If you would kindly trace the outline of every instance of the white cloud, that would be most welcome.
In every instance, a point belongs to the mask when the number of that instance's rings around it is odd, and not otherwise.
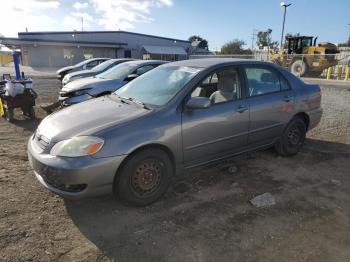
[[[82,2],[84,3],[78,2],[77,2],[73,5],[74,9],[78,10],[85,9],[89,6],[88,2]]]
[[[70,31],[77,30],[81,30],[81,20],[75,17],[69,16],[65,16],[63,19],[63,24],[69,28],[68,30],[72,30]]]
[[[0,33],[6,36],[16,36],[18,31],[25,31],[26,28],[34,28],[37,30],[44,30],[51,27],[54,28],[57,24],[57,22],[47,14],[46,10],[54,10],[59,8],[60,4],[59,0],[25,0],[27,1],[19,0],[10,0],[6,4],[2,4],[1,14]]]
[[[91,24],[92,21],[94,20],[92,16],[89,14],[85,12],[71,12],[69,16],[65,16],[63,20],[63,24],[69,27],[68,30],[81,30],[82,26],[82,22],[81,18],[83,18],[83,24],[84,30],[90,28]]]
[[[7,37],[17,36],[17,32],[24,32],[27,27],[29,31],[44,31],[67,30],[81,30],[81,17],[83,17],[84,23],[84,30],[101,30],[105,29],[110,30],[120,30],[133,29],[136,23],[149,23],[153,21],[152,15],[151,11],[156,8],[169,7],[173,6],[173,0],[76,0],[71,2],[60,0],[0,0],[7,3],[2,3],[1,15],[0,32]]]
[[[98,22],[101,25],[106,29],[112,30],[121,29],[129,29],[134,28],[134,23],[141,22],[147,23],[153,21],[153,19],[150,14],[150,9],[154,7],[159,8],[165,6],[172,6],[173,3],[172,0],[121,0],[117,1],[113,0],[92,0],[93,4],[96,9],[101,15]]]

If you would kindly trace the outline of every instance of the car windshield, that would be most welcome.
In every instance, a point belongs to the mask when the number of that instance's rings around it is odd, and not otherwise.
[[[91,70],[95,72],[102,71],[103,71],[109,67],[111,65],[117,61],[114,60],[108,60],[92,68]]]
[[[143,103],[147,105],[160,106],[164,105],[174,97],[181,88],[193,78],[200,70],[197,68],[173,66],[168,66],[164,67],[159,67],[148,72],[116,91],[115,94],[121,97]]]
[[[88,59],[90,60],[85,60],[75,65],[75,67],[79,67],[83,66],[83,65],[88,63],[89,62],[93,60]]]
[[[125,63],[121,63],[121,64],[116,65],[106,71],[101,73],[97,75],[98,78],[115,79],[119,79],[124,80],[131,71],[132,70],[136,67],[135,66],[134,64]]]

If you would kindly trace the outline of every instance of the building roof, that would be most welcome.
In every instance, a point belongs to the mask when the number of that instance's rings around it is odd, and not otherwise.
[[[187,55],[187,53],[183,47],[175,46],[157,46],[145,45],[141,47],[148,53],[151,54],[156,54],[173,55]]]
[[[109,47],[118,47],[122,46],[127,45],[127,43],[105,42],[101,42],[79,41],[54,40],[34,39],[30,39],[12,38],[0,37],[0,42],[1,44],[10,46],[13,45],[17,46],[20,45],[49,45],[80,46],[88,46]]]
[[[117,30],[119,31],[52,31],[32,32],[19,32],[18,35],[20,38],[29,35],[46,35],[65,34],[92,34],[111,33],[123,33],[132,35],[136,35],[150,37],[155,38],[168,40],[180,42],[189,43],[190,45],[190,41],[172,38],[165,37],[152,35],[125,31],[121,31]]]

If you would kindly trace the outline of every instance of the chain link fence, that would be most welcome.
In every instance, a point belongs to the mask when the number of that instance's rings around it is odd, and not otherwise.
[[[344,80],[350,80],[350,47],[339,47],[339,53],[333,54],[285,54],[281,55],[277,53],[270,53],[266,50],[256,50],[250,55],[243,54],[217,55],[191,55],[188,59],[213,58],[226,58],[249,59],[272,62],[280,65],[286,68],[299,77],[309,77],[333,79]]]

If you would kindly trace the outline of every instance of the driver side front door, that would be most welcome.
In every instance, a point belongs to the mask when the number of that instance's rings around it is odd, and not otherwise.
[[[227,88],[236,94],[232,98],[225,101],[213,102],[209,108],[201,109],[184,110],[182,114],[182,126],[183,146],[184,162],[186,167],[193,166],[221,158],[244,149],[247,145],[249,121],[249,107],[244,95],[242,95],[243,87],[243,83],[240,71],[237,67],[225,67],[225,68],[212,73],[200,83],[191,95],[195,94],[211,98],[215,96],[215,92],[220,92],[217,87],[213,90],[213,84],[207,82],[207,78],[213,78],[212,74],[218,75],[218,86],[222,86],[220,76],[225,70],[225,83],[232,86]],[[205,90],[205,86],[209,86],[211,91]]]

